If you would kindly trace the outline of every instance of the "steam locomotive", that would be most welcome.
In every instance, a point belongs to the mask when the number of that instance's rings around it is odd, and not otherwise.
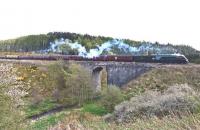
[[[65,60],[82,61],[108,61],[125,62],[135,62],[152,63],[158,63],[175,64],[185,64],[189,63],[188,59],[183,55],[179,54],[159,54],[157,55],[137,56],[126,56],[110,55],[106,55],[90,58],[74,55],[8,55],[0,56],[0,59],[6,59],[23,60],[60,60],[58,59]]]

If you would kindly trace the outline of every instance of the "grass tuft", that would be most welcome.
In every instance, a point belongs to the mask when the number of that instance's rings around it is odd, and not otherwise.
[[[107,114],[108,112],[105,108],[99,105],[95,104],[87,104],[83,106],[83,110],[81,111],[86,112],[88,112],[92,114],[101,116]]]

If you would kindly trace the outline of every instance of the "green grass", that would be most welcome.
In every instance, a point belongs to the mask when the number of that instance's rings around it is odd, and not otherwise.
[[[50,115],[46,117],[35,122],[28,127],[29,130],[46,130],[50,127],[55,125],[60,121],[66,116],[66,113],[64,112],[60,112],[62,113],[51,115]]]
[[[46,100],[42,102],[37,105],[28,105],[25,110],[26,114],[27,118],[28,117],[39,114],[46,111],[50,110],[56,107],[57,106],[59,105],[57,103],[50,100]]]
[[[86,112],[88,112],[92,114],[101,116],[107,114],[108,112],[103,106],[99,105],[92,103],[94,104],[91,103],[89,104],[87,104],[83,106],[83,110],[81,111]]]

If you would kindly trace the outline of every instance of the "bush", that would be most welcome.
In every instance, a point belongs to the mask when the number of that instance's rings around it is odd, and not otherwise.
[[[17,80],[23,83],[26,87],[22,88],[27,92],[30,93],[26,95],[25,99],[29,101],[31,105],[37,105],[41,102],[47,97],[50,97],[52,90],[53,92],[53,87],[52,82],[54,82],[47,73],[47,68],[44,66],[40,66],[40,67],[33,65],[20,65],[17,69],[17,76],[18,76]]]
[[[118,87],[112,85],[110,86],[109,86],[105,89],[102,91],[102,95],[100,103],[101,103],[101,105],[105,107],[108,111],[108,112],[112,112],[114,109],[115,105],[116,105],[123,101],[123,95]]]
[[[197,112],[199,105],[199,100],[195,100],[199,98],[199,94],[198,96],[193,89],[186,84],[183,85],[177,85],[169,87],[164,93],[163,93],[156,91],[148,91],[144,93],[141,95],[131,98],[131,100],[130,101],[126,101],[116,106],[113,115],[109,116],[107,116],[106,120],[113,120],[117,122],[129,122],[138,118],[140,118],[147,117],[147,118],[156,116],[157,117],[161,118],[164,116],[169,115],[171,114],[180,116],[192,112]],[[193,98],[193,97],[197,97],[198,98]]]
[[[101,116],[106,114],[107,113],[109,112],[103,107],[99,105],[95,104],[87,104],[83,106],[83,112],[88,112],[92,114],[99,115]]]
[[[49,67],[49,75],[50,75],[53,82],[51,84],[54,88],[53,95],[54,99],[62,103],[71,105],[74,104],[82,105],[85,101],[89,101],[89,100],[93,99],[94,93],[95,92],[93,87],[91,74],[85,69],[82,66],[75,64],[72,63],[67,65],[62,62],[57,62],[59,63],[54,64]]]

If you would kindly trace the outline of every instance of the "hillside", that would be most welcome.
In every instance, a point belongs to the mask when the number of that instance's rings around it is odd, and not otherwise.
[[[140,129],[154,129],[158,130],[163,128],[172,130],[179,129],[199,129],[200,110],[199,105],[200,66],[192,64],[186,65],[158,65],[153,69],[142,75],[136,79],[126,84],[123,89],[119,89],[114,86],[109,86],[103,85],[101,93],[94,93],[91,89],[91,77],[83,68],[72,63],[67,66],[63,66],[62,62],[57,62],[54,64],[49,64],[45,62],[45,64],[22,63],[8,62],[2,61],[0,65],[0,91],[1,101],[0,128],[5,129],[13,130],[17,128],[21,130],[25,129],[36,130],[51,130],[73,128],[84,130],[89,129],[93,130],[100,129]],[[75,103],[75,106],[69,107],[70,105]],[[5,98],[6,95],[11,98]],[[13,123],[10,125],[6,122]],[[64,108],[63,105],[68,107]]]
[[[185,55],[191,62],[196,63],[200,63],[200,52],[189,46],[185,45],[174,45],[170,44],[164,45],[157,42],[153,43],[144,41],[136,41],[128,39],[115,39],[110,37],[96,36],[92,36],[85,34],[85,35],[73,33],[66,32],[52,32],[47,34],[33,35],[25,36],[14,39],[0,41],[0,52],[20,52],[43,53],[61,53],[63,54],[78,55],[83,53],[79,51],[81,50],[84,54],[89,53],[96,55],[110,55],[108,54],[117,55],[144,55],[148,54],[167,53],[180,53]]]

